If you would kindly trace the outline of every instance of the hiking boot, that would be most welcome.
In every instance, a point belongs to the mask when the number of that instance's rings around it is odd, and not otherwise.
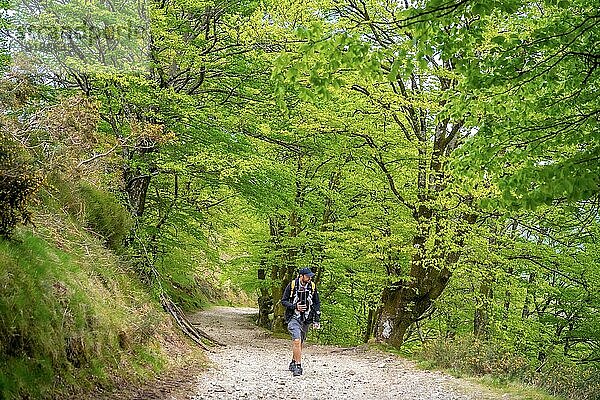
[[[300,364],[295,364],[294,367],[295,368],[291,371],[293,372],[293,376],[298,376],[302,375],[302,368]]]
[[[293,372],[295,368],[296,364],[295,360],[292,360],[289,365],[289,371],[292,371]]]

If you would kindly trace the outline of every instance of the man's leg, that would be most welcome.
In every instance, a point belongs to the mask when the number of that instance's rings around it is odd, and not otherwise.
[[[302,325],[297,319],[293,318],[288,322],[288,330],[292,337],[293,342],[292,347],[293,356],[293,360],[296,364],[300,364],[301,360],[301,354],[303,334],[302,331]]]
[[[300,364],[301,354],[303,347],[303,345],[306,339],[309,326],[309,324],[303,323],[299,323],[300,331],[300,341],[298,353],[298,358],[294,357],[294,360],[298,360],[296,361],[299,365]],[[294,341],[294,347],[295,345],[295,341]]]
[[[302,344],[305,342],[310,324],[304,323],[303,322],[300,326],[301,332],[301,340]]]
[[[296,363],[297,364],[301,364],[301,360],[302,344],[301,339],[297,338],[299,339],[293,339],[293,359]]]
[[[290,369],[293,373],[294,376],[302,375],[301,361],[302,339],[303,338],[302,331],[302,323],[294,318],[292,318],[288,324],[288,330],[292,336],[293,343],[292,344],[293,359],[290,365]]]

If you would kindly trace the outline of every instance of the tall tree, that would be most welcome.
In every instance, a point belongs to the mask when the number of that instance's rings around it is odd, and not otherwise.
[[[410,213],[413,232],[411,263],[406,267],[389,271],[389,284],[384,290],[376,334],[379,339],[395,345],[401,345],[408,328],[430,309],[445,288],[459,257],[467,228],[476,218],[470,207],[470,200],[451,190],[448,162],[469,134],[463,127],[463,117],[449,113],[460,93],[456,90],[460,77],[455,73],[456,55],[446,53],[436,46],[437,40],[427,35],[431,31],[413,30],[397,21],[397,15],[413,11],[400,4],[380,2],[350,2],[321,10],[331,18],[298,30],[298,34],[306,43],[300,46],[297,55],[287,54],[281,57],[289,81],[310,97],[311,93],[328,97],[328,86],[343,87],[362,96],[365,108],[354,111],[378,116],[379,124],[375,130],[350,130],[352,136],[364,142],[366,160],[376,168],[396,201]],[[450,28],[441,23],[429,29],[440,29],[442,34],[450,35]],[[283,81],[287,77],[282,73],[278,76]]]

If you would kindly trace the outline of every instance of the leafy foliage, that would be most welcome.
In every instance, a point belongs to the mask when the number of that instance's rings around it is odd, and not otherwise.
[[[595,3],[585,0],[532,3],[514,0],[489,2],[441,1],[396,2],[390,1],[151,1],[143,11],[130,2],[44,2],[24,0],[13,4],[1,27],[11,57],[2,80],[3,128],[36,166],[65,174],[79,188],[71,193],[45,191],[44,204],[59,200],[71,205],[70,213],[130,260],[144,282],[190,310],[222,296],[232,284],[241,287],[258,300],[260,325],[282,330],[281,292],[300,267],[314,267],[323,303],[323,330],[311,333],[322,342],[353,345],[374,339],[411,349],[423,347],[423,353],[440,364],[479,374],[516,378],[577,398],[597,397],[597,369],[599,357],[598,238],[598,17]],[[559,365],[573,366],[573,374],[548,372]]]
[[[526,2],[515,2],[513,6],[518,12],[511,14],[493,8],[494,13],[478,22],[479,28],[489,41],[472,49],[462,69],[467,77],[466,85],[479,100],[473,109],[473,123],[479,130],[464,150],[462,168],[480,176],[486,174],[497,182],[503,202],[512,206],[524,206],[532,208],[540,204],[549,204],[556,199],[575,201],[592,197],[598,193],[598,165],[597,116],[599,108],[596,90],[599,75],[597,46],[599,34],[599,27],[596,7],[590,2],[546,2],[538,7]]]

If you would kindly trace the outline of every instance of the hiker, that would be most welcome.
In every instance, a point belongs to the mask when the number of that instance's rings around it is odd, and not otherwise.
[[[299,276],[287,285],[281,300],[282,305],[286,307],[285,316],[285,320],[293,341],[293,357],[288,369],[296,376],[302,375],[301,358],[302,346],[307,334],[310,325],[312,324],[315,329],[320,329],[320,301],[316,286],[312,279],[315,274],[308,268],[303,268],[299,270]]]

